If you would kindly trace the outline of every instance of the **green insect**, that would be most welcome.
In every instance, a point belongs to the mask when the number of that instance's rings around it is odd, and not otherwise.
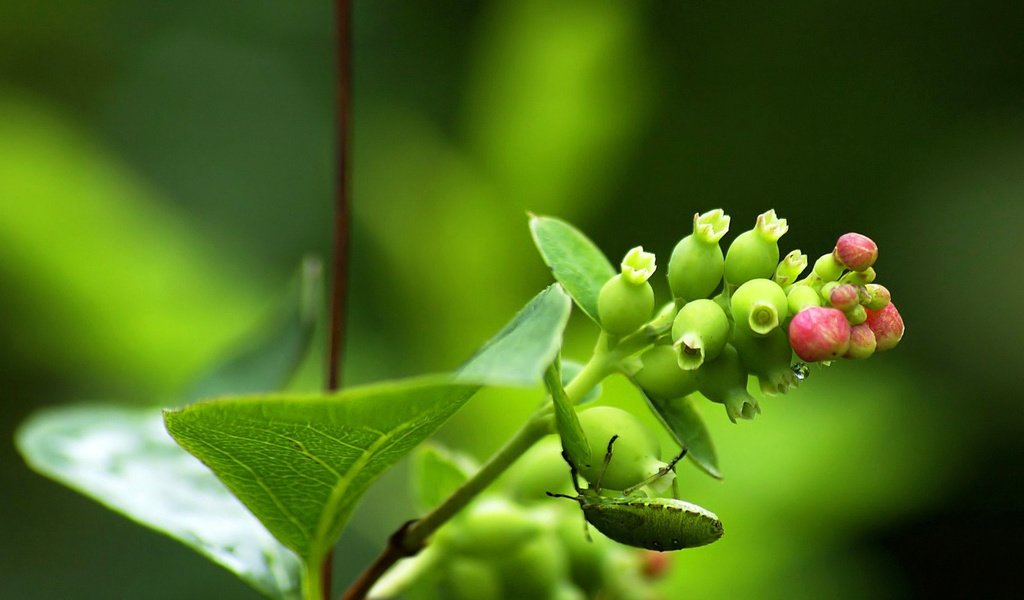
[[[631,492],[667,474],[686,453],[686,448],[668,464],[651,477],[624,491],[622,497],[605,497],[601,495],[600,478],[592,487],[580,488],[576,466],[563,455],[570,467],[574,487],[578,495],[570,496],[563,494],[547,493],[552,497],[567,498],[578,502],[587,521],[610,539],[627,545],[658,551],[670,551],[707,545],[719,539],[724,532],[721,522],[715,514],[695,504],[672,498],[629,497]],[[609,464],[613,445],[618,436],[613,436],[609,442],[604,461],[605,468]]]

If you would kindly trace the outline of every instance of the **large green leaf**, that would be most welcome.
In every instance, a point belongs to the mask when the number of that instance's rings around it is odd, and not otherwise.
[[[290,379],[307,353],[321,312],[322,298],[322,266],[319,258],[307,257],[302,263],[296,276],[289,286],[282,300],[263,326],[227,357],[203,374],[190,388],[185,397],[186,401],[228,394],[243,394],[274,391],[281,388]]]
[[[591,457],[590,447],[575,410],[563,387],[560,362],[556,359],[545,373],[545,383],[552,399],[556,424],[563,448],[572,464],[578,467],[590,466]]]
[[[687,457],[701,469],[714,478],[721,479],[722,475],[719,469],[717,453],[709,433],[691,396],[669,400],[659,400],[645,394],[643,394],[655,414],[678,443],[687,450]]]
[[[607,258],[595,244],[580,231],[568,223],[557,218],[532,215],[530,219],[530,227],[535,243],[545,262],[551,269],[554,277],[572,297],[580,308],[594,321],[598,322],[597,300],[601,287],[617,272]]]
[[[295,555],[279,543],[209,470],[177,445],[165,432],[158,410],[130,409],[108,406],[76,406],[43,411],[33,416],[21,427],[16,438],[18,448],[33,469],[97,501],[139,523],[178,540],[223,566],[269,597],[288,599],[299,597],[300,563]]]
[[[376,478],[426,438],[467,401],[477,388],[470,384],[458,384],[445,377],[431,377],[352,388],[335,394],[300,395],[276,394],[213,400],[165,413],[166,428],[178,443],[205,463],[280,541],[311,563],[321,559],[340,534],[359,498]]]
[[[541,380],[547,368],[556,357],[561,347],[562,333],[568,320],[572,304],[560,285],[553,284],[538,294],[496,335],[490,340],[457,371],[458,381],[498,386],[534,386]]]
[[[489,341],[456,375],[427,377],[358,387],[333,394],[272,394],[216,399],[165,413],[166,428],[179,444],[203,461],[281,542],[298,553],[309,564],[316,564],[339,536],[360,497],[376,478],[429,436],[470,398],[480,385],[513,385],[536,384],[548,364],[557,356],[571,304],[557,284],[539,293],[502,331]]]

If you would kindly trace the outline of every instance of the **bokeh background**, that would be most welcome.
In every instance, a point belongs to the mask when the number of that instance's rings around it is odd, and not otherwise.
[[[895,352],[814,372],[800,391],[765,402],[757,421],[732,426],[718,406],[705,407],[727,479],[715,483],[688,466],[680,472],[684,495],[722,515],[730,533],[713,547],[677,555],[667,597],[714,598],[1012,596],[1021,558],[1024,462],[1022,230],[1024,226],[1024,5],[1018,1],[791,2],[610,2],[515,0],[424,2],[378,0],[355,6],[354,240],[346,381],[350,384],[453,368],[550,279],[527,234],[525,210],[557,215],[576,223],[615,259],[638,243],[666,258],[696,211],[723,206],[733,217],[733,232],[749,228],[758,212],[774,207],[792,226],[781,247],[819,255],[847,230],[866,232],[880,244],[879,280],[890,288],[907,324],[906,338]],[[27,469],[10,442],[17,424],[37,408],[93,400],[169,406],[196,373],[259,322],[304,254],[329,248],[332,171],[332,41],[328,2],[71,0],[59,3],[0,0],[0,596],[7,598],[252,598],[256,595],[223,569]],[[411,509],[401,468],[374,488],[338,549],[337,578],[351,580]],[[538,394],[489,392],[474,399],[440,434],[445,441],[484,458],[532,408]],[[566,354],[585,359],[595,328],[579,316],[571,324]],[[602,401],[644,409],[622,380],[610,380]],[[316,386],[317,360],[295,386]]]

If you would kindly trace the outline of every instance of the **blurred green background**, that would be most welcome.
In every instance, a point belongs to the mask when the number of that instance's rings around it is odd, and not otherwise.
[[[526,231],[525,210],[562,216],[583,228],[614,260],[639,243],[663,261],[697,211],[722,206],[733,216],[733,233],[749,228],[758,212],[774,207],[792,226],[781,247],[819,255],[847,230],[868,233],[882,248],[877,268],[908,325],[898,351],[818,372],[795,394],[765,401],[759,420],[731,426],[719,406],[706,406],[727,479],[713,483],[688,465],[680,474],[684,495],[721,515],[729,534],[714,547],[677,554],[667,597],[731,598],[1011,596],[1023,526],[1024,414],[1021,390],[1024,287],[1018,281],[1024,244],[1024,5],[1018,1],[793,2],[766,4],[727,2],[410,2],[382,0],[355,3],[354,240],[346,381],[350,384],[453,368],[550,279]],[[332,42],[328,2],[174,2],[0,0],[0,589],[3,598],[255,598],[236,578],[189,551],[28,470],[10,443],[15,426],[38,407],[96,399],[169,406],[192,377],[260,320],[305,252],[328,253],[332,180]],[[374,488],[338,548],[338,582],[350,581],[411,511],[401,468]],[[443,439],[484,458],[532,408],[538,394],[494,392],[479,395],[440,433]],[[566,348],[569,357],[586,358],[595,328],[576,316]],[[641,409],[640,399],[620,379],[607,383],[605,401]],[[316,385],[315,367],[297,385]]]

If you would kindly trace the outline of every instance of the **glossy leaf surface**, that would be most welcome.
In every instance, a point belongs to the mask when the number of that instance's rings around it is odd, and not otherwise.
[[[530,228],[535,243],[544,261],[551,269],[554,277],[572,297],[583,312],[598,323],[597,300],[601,287],[617,272],[602,251],[583,233],[565,221],[552,217],[533,215],[530,219]]]

